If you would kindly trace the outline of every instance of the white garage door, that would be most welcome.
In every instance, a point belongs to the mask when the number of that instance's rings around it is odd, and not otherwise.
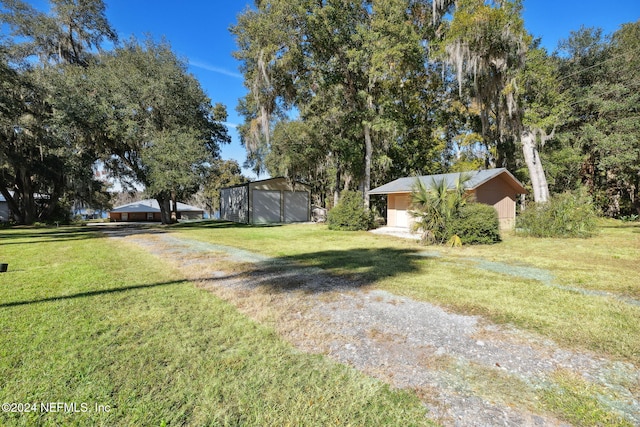
[[[279,191],[253,190],[253,223],[276,223],[281,222],[280,213],[281,197]]]
[[[284,209],[285,222],[289,223],[292,222],[305,222],[309,220],[308,209],[309,204],[308,197],[308,192],[284,192],[284,200],[285,204]]]

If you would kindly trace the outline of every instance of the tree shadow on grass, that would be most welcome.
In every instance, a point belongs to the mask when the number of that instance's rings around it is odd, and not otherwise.
[[[389,248],[361,248],[345,250],[329,250],[282,257],[254,264],[255,267],[244,273],[243,281],[245,285],[251,288],[264,288],[274,292],[304,291],[311,292],[326,292],[341,289],[352,289],[364,287],[387,278],[409,273],[417,273],[420,269],[419,261],[424,258],[419,250],[388,247]],[[221,278],[211,280],[225,280]]]
[[[44,243],[61,242],[76,240],[83,240],[106,237],[101,233],[102,229],[99,227],[62,227],[58,228],[40,228],[18,229],[14,232],[2,232],[0,229],[0,244],[4,245],[15,244],[30,244],[35,243],[40,244]]]
[[[33,304],[119,293],[136,290],[181,284],[189,281],[215,284],[225,282],[229,285],[235,286],[239,285],[249,289],[262,289],[275,293],[300,291],[318,293],[361,288],[386,278],[408,273],[414,273],[420,270],[419,261],[427,257],[422,250],[389,248],[361,248],[346,250],[330,250],[269,259],[264,261],[246,263],[243,271],[225,274],[208,275],[204,277],[122,287],[83,292],[68,295],[54,296],[29,300],[0,303],[0,309]]]
[[[274,224],[252,224],[238,223],[229,221],[219,220],[205,220],[201,221],[185,222],[172,225],[172,227],[179,228],[213,229],[242,228],[263,228],[280,227],[283,225],[278,223]]]
[[[0,303],[0,308],[6,308],[18,306],[67,300],[69,299],[84,298],[88,297],[118,293],[142,289],[183,284],[189,281],[185,280],[172,280],[174,281],[161,282],[150,284],[145,284],[114,288],[91,291],[83,292],[67,295],[47,297],[38,299]]]
[[[358,248],[346,250],[328,250],[283,257],[278,259],[287,262],[293,262],[316,267],[328,272],[351,275],[369,282],[375,281],[401,274],[414,272],[418,270],[417,261],[418,250],[403,248],[386,247],[384,248]]]
[[[136,234],[154,234],[167,232],[167,226],[157,223],[141,223],[132,222],[128,223],[106,223],[99,225],[50,227],[46,228],[26,227],[17,227],[9,230],[13,230],[13,232],[3,232],[0,229],[0,243],[4,245],[7,244],[37,244],[57,242],[63,242],[75,240],[83,240],[108,237],[124,237]],[[15,240],[10,243],[9,240]]]
[[[622,222],[615,224],[609,224],[599,225],[599,228],[608,229],[634,229],[631,231],[636,232],[640,232],[640,222],[635,222],[637,221],[631,222],[632,221],[628,222]]]

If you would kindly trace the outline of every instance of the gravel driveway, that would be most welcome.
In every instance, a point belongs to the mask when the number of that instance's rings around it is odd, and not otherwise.
[[[640,425],[640,405],[637,394],[640,387],[640,371],[631,364],[609,360],[586,353],[562,349],[548,339],[509,327],[491,324],[479,317],[451,313],[433,304],[416,301],[380,290],[360,288],[318,269],[298,267],[239,249],[189,240],[166,233],[133,233],[125,230],[107,231],[112,237],[122,237],[125,242],[141,246],[158,256],[176,263],[190,280],[232,303],[249,316],[276,329],[284,338],[303,351],[323,354],[400,388],[415,390],[429,410],[429,417],[444,426],[555,426],[570,425],[541,410],[543,406],[537,401],[544,392],[556,387],[551,377],[560,373],[581,378],[604,390],[599,400],[611,411],[625,418],[633,425]]]

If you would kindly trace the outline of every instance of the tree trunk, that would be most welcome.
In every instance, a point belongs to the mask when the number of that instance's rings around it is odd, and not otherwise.
[[[177,202],[176,193],[172,191],[171,196],[171,202],[172,206],[171,213],[171,223],[176,223],[178,222],[177,215]]]
[[[364,205],[367,210],[370,206],[370,198],[369,194],[370,186],[371,173],[372,151],[371,130],[369,124],[365,122],[364,125],[365,154],[365,163],[363,188],[364,200]]]
[[[63,192],[62,184],[54,183],[53,188],[49,197],[49,202],[45,212],[42,212],[40,215],[47,219],[52,217],[58,205],[58,203]]]
[[[16,180],[17,188],[14,194],[14,199],[15,201],[16,194],[19,193],[18,199],[21,201],[18,204],[18,211],[19,223],[29,225],[34,223],[37,218],[37,212],[31,178],[30,172],[23,168],[21,168],[16,175]]]
[[[340,198],[340,190],[341,174],[339,161],[338,160],[336,167],[336,175],[335,177],[336,181],[334,189],[333,202],[333,206],[331,207],[335,207],[338,203]]]
[[[640,172],[636,176],[636,182],[628,186],[628,191],[631,202],[636,214],[640,215]]]
[[[524,130],[521,135],[521,140],[524,158],[529,171],[530,178],[532,183],[534,199],[535,202],[546,203],[549,199],[549,188],[539,155],[534,134],[527,130]]]
[[[155,198],[158,202],[160,208],[161,220],[162,224],[171,224],[171,212],[170,199],[165,196],[159,196]]]

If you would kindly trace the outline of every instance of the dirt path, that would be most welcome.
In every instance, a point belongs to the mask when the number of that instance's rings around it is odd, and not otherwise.
[[[343,279],[332,276],[319,269],[301,268],[239,249],[193,241],[162,233],[133,233],[121,230],[110,234],[132,244],[144,247],[155,255],[174,262],[190,280],[232,303],[249,316],[276,329],[284,338],[303,351],[323,354],[400,388],[415,390],[430,411],[430,418],[446,426],[554,426],[567,425],[543,409],[547,407],[541,401],[546,391],[559,391],[554,378],[579,379],[602,390],[599,400],[609,410],[627,419],[631,425],[640,425],[640,404],[637,396],[640,374],[632,364],[606,360],[593,355],[563,350],[549,340],[512,328],[489,324],[479,317],[453,314],[431,304],[393,295],[385,291],[359,288]]]

